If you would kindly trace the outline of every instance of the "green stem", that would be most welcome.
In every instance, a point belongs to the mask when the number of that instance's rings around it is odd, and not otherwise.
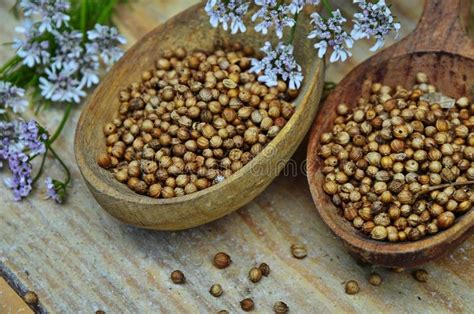
[[[323,5],[329,15],[332,17],[332,13],[333,11],[331,6],[328,1],[329,0],[322,0]]]
[[[58,161],[60,163],[64,170],[66,174],[66,179],[64,183],[65,187],[66,186],[69,184],[71,177],[71,175],[68,167],[67,166],[60,157],[55,151],[52,147],[49,147],[50,150],[53,155]]]
[[[294,16],[295,23],[291,29],[289,41],[289,44],[292,44],[294,40],[296,31],[297,25],[299,15],[298,11]]]
[[[48,146],[52,145],[55,141],[60,135],[70,115],[72,108],[72,103],[68,103],[65,111],[63,117],[59,126],[56,130],[52,137],[51,136],[47,143]]]
[[[22,59],[18,56],[14,56],[16,57],[13,57],[6,63],[0,68],[0,74],[2,74],[7,70],[13,66],[14,66],[20,62],[21,62]]]
[[[42,160],[40,166],[40,168],[37,174],[33,180],[33,185],[38,181],[41,176],[43,172],[44,167],[47,155],[49,147],[47,145],[45,153],[43,155]]]
[[[87,4],[88,0],[83,0],[81,1],[80,22],[81,30],[83,35],[83,39],[84,41],[86,40],[87,30]]]

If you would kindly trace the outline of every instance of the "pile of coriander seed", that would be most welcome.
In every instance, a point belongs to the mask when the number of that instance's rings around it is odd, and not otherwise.
[[[471,210],[474,194],[471,189],[474,182],[474,107],[465,96],[455,100],[438,93],[435,86],[429,84],[425,73],[417,73],[417,83],[410,91],[398,85],[394,88],[377,83],[366,82],[370,87],[370,95],[360,98],[352,110],[345,103],[337,106],[337,115],[331,132],[323,133],[320,138],[319,156],[325,160],[322,172],[325,176],[323,190],[332,197],[332,202],[342,210],[342,215],[356,228],[375,240],[393,242],[418,240],[453,226],[457,217]]]
[[[155,198],[171,198],[193,193],[223,181],[251,161],[277,135],[294,113],[294,106],[289,102],[297,96],[298,91],[288,89],[286,83],[280,80],[276,86],[270,88],[258,82],[258,75],[250,73],[251,57],[255,57],[254,49],[236,43],[218,46],[212,52],[196,51],[189,53],[183,48],[164,52],[156,62],[156,68],[142,73],[141,82],[135,82],[119,92],[120,107],[112,121],[104,126],[103,131],[106,138],[106,152],[99,155],[97,161],[100,166],[111,170],[118,181],[126,184],[137,193]]]

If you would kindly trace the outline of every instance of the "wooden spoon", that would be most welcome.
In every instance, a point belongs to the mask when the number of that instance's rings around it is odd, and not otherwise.
[[[119,108],[118,92],[133,82],[140,80],[142,71],[154,69],[154,62],[164,50],[183,46],[189,51],[196,50],[212,50],[214,43],[217,39],[232,42],[237,42],[259,49],[268,38],[254,32],[250,27],[245,34],[234,35],[212,28],[201,3],[186,10],[152,31],[136,43],[113,68],[100,84],[84,109],[78,123],[75,140],[75,153],[78,166],[92,194],[100,205],[113,216],[126,223],[145,228],[164,230],[173,230],[189,228],[212,221],[230,213],[248,203],[264,190],[278,174],[292,155],[310,127],[317,110],[323,84],[323,64],[317,57],[311,42],[306,39],[307,30],[297,31],[295,41],[295,54],[303,69],[305,81],[295,102],[296,108],[294,115],[287,124],[265,149],[248,164],[223,182],[193,194],[169,199],[156,199],[136,194],[125,185],[116,181],[111,173],[99,167],[96,162],[98,154],[105,151],[105,139],[101,128],[110,121]],[[302,26],[310,24],[303,20]]]
[[[469,9],[469,0],[430,0],[425,2],[424,11],[416,30],[400,42],[370,58],[352,70],[338,85],[321,107],[313,126],[307,152],[308,178],[313,199],[321,217],[333,232],[341,238],[349,251],[362,260],[378,265],[392,267],[413,267],[438,257],[455,247],[471,235],[474,229],[474,209],[457,219],[452,227],[433,236],[428,236],[422,240],[414,242],[389,243],[372,240],[353,227],[341,214],[341,210],[335,207],[321,187],[325,176],[320,172],[324,161],[316,155],[320,145],[319,140],[321,133],[330,131],[336,116],[335,107],[342,102],[353,106],[361,94],[364,81],[380,82],[391,86],[402,85],[409,89],[415,82],[416,72],[425,72],[433,84],[445,94],[454,98],[464,96],[470,97],[474,79],[474,45],[465,32]]]

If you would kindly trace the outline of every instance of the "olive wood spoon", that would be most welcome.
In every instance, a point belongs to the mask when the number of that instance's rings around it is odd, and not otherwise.
[[[352,70],[337,86],[320,107],[312,129],[307,151],[308,179],[313,199],[320,216],[333,232],[340,237],[350,253],[367,262],[381,266],[409,268],[431,261],[459,245],[474,232],[474,209],[457,218],[453,226],[432,236],[428,236],[419,241],[392,243],[376,241],[361,233],[342,217],[341,210],[333,205],[330,198],[322,189],[324,178],[322,172],[323,160],[316,155],[321,145],[319,139],[321,134],[331,130],[336,115],[335,108],[338,104],[343,103],[353,106],[366,87],[363,82],[368,80],[393,86],[401,85],[409,89],[415,82],[416,72],[425,72],[433,84],[446,95],[455,98],[463,96],[472,97],[471,92],[474,81],[474,45],[466,33],[469,10],[469,0],[430,0],[425,2],[424,11],[416,30],[396,44],[373,56]]]
[[[296,106],[295,113],[278,135],[250,162],[240,170],[220,183],[193,194],[167,199],[155,199],[137,194],[129,189],[126,185],[115,180],[112,173],[99,167],[96,162],[97,156],[106,149],[102,127],[110,121],[120,106],[118,98],[119,91],[135,81],[140,81],[142,71],[153,69],[155,61],[164,50],[183,46],[189,51],[197,49],[211,51],[216,40],[241,42],[258,50],[269,37],[257,34],[249,27],[246,33],[235,35],[210,27],[209,16],[205,13],[202,3],[189,8],[153,30],[136,43],[111,70],[100,84],[84,109],[78,123],[75,139],[75,152],[77,163],[90,191],[97,201],[108,213],[125,223],[145,228],[164,230],[177,230],[198,226],[229,214],[249,202],[262,192],[278,174],[303,139],[310,127],[316,113],[322,90],[324,70],[323,62],[318,59],[310,41],[306,40],[307,29],[297,31],[294,44],[296,57],[302,66],[305,79],[298,97],[294,102]],[[310,24],[303,20],[300,27]]]

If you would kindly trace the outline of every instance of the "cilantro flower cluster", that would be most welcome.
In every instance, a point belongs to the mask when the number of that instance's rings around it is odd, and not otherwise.
[[[71,3],[66,0],[21,0],[19,4],[26,18],[22,26],[16,28],[17,32],[22,35],[20,39],[15,37],[13,46],[17,51],[17,55],[22,59],[24,64],[32,68],[37,68],[41,74],[39,81],[39,86],[43,97],[54,102],[73,102],[78,103],[86,94],[84,90],[98,84],[101,62],[107,67],[113,65],[124,54],[120,46],[126,43],[125,38],[119,34],[117,28],[97,24],[94,29],[87,32],[87,36],[83,36],[82,32],[74,29],[69,25],[70,19],[68,12]]]
[[[356,40],[375,38],[375,43],[370,50],[374,51],[384,46],[384,38],[392,32],[398,33],[400,26],[395,20],[390,9],[383,0],[379,0],[375,3],[364,0],[352,0],[359,10],[353,17],[354,28],[348,32],[344,29],[348,20],[341,14],[340,10],[329,10],[327,1],[323,1],[329,14],[326,18],[316,12],[312,13],[310,22],[313,30],[306,36],[310,39],[317,41],[314,45],[319,57],[323,58],[330,52],[329,62],[346,61],[351,55],[350,50]],[[289,50],[282,54],[287,57],[289,51],[293,52],[292,41],[299,13],[306,7],[313,7],[320,4],[321,0],[255,0],[250,2],[242,0],[208,0],[205,9],[210,18],[210,23],[214,27],[221,25],[226,30],[230,28],[232,33],[243,32],[247,30],[244,17],[251,9],[252,4],[256,9],[249,20],[255,23],[254,27],[255,31],[264,35],[268,35],[270,31],[274,31],[278,39],[283,39],[286,29],[292,29],[290,40],[287,44],[279,43],[274,53],[283,47]],[[303,78],[301,68],[292,57],[279,62],[255,61],[254,69],[260,69],[261,76],[260,80],[264,82],[269,86],[273,86],[278,78],[287,80],[290,86],[299,86]],[[268,52],[269,47],[267,42],[261,51]],[[267,58],[272,54],[267,54]]]

